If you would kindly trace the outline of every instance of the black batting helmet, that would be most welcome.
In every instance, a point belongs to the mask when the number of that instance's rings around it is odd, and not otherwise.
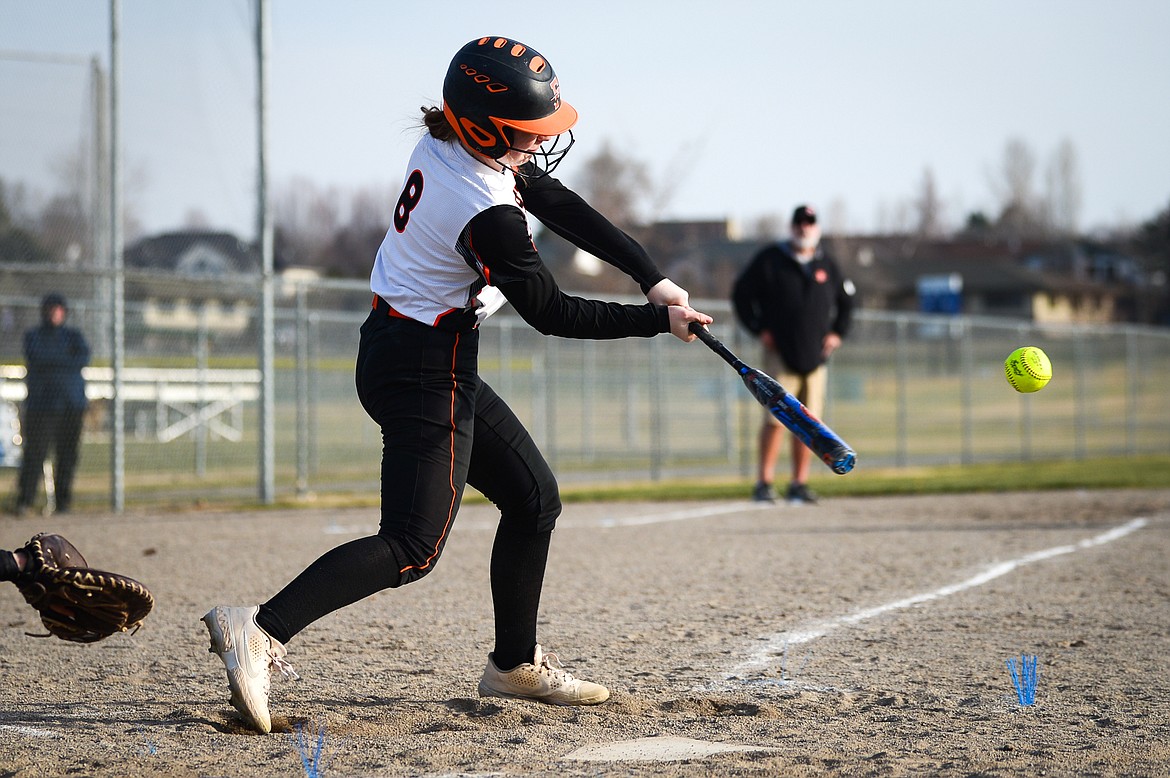
[[[443,84],[443,110],[458,137],[469,147],[493,159],[498,159],[508,153],[514,142],[513,130],[553,137],[570,130],[577,120],[577,111],[560,97],[559,81],[551,65],[535,49],[505,37],[489,36],[472,41],[461,48],[452,60]]]

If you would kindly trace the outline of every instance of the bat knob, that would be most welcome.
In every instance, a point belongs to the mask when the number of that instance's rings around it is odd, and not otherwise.
[[[835,473],[843,475],[849,473],[854,467],[856,463],[856,455],[854,451],[847,449],[841,452],[831,461],[825,461]]]

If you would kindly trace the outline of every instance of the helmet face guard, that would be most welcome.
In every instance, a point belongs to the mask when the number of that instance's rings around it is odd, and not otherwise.
[[[550,173],[558,166],[575,142],[572,131],[568,130],[564,133],[557,135],[534,150],[526,150],[509,147],[509,151],[514,151],[529,155],[531,166],[527,162],[513,171],[524,178],[536,178]],[[564,141],[566,134],[568,139]]]
[[[469,43],[457,52],[450,65],[443,85],[443,110],[456,134],[466,146],[496,161],[512,151],[521,151],[541,160],[534,168],[541,174],[549,172],[558,164],[573,142],[571,132],[567,145],[560,149],[560,135],[570,130],[577,120],[577,110],[560,99],[559,81],[551,66],[539,53],[523,44],[503,37],[485,37]],[[555,138],[551,146],[543,143],[538,151],[515,149],[516,131]]]

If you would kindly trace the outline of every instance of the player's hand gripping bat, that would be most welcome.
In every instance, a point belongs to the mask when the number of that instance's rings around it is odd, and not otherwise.
[[[856,462],[856,454],[846,443],[821,421],[811,414],[797,398],[788,392],[775,380],[763,372],[744,363],[704,327],[696,322],[691,322],[688,329],[736,370],[753,396],[825,463],[834,473],[845,474],[852,470]]]

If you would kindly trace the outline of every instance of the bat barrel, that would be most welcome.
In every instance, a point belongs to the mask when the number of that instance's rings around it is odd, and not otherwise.
[[[815,453],[836,474],[846,474],[852,470],[856,462],[856,453],[829,428],[811,414],[797,398],[789,393],[774,378],[745,364],[704,327],[696,322],[691,322],[688,326],[689,331],[732,366],[739,374],[745,385],[758,402],[766,408],[787,428]]]

